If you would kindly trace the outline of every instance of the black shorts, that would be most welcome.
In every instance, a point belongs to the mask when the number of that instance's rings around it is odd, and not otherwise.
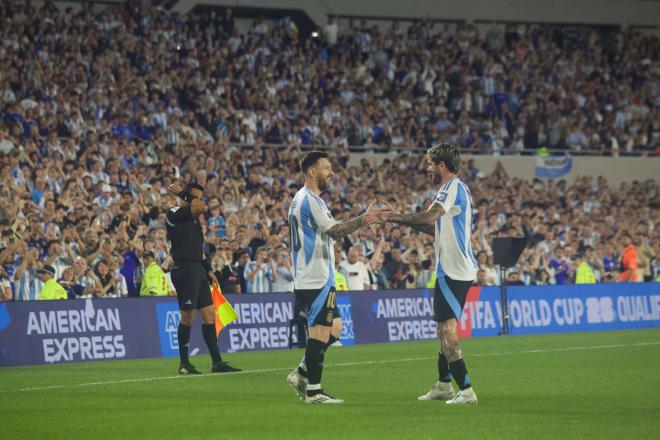
[[[177,293],[177,298],[180,310],[190,310],[201,309],[213,304],[208,276],[201,262],[180,262],[174,262],[174,266],[171,272],[171,279]]]
[[[332,326],[333,320],[340,317],[338,309],[336,305],[336,290],[334,286],[327,290],[324,289],[294,290],[296,307],[306,311],[307,317],[307,323],[309,327],[320,325],[329,327]]]
[[[446,321],[453,318],[460,320],[469,289],[473,285],[473,281],[467,281],[453,280],[445,274],[443,277],[436,280],[434,295],[434,320],[440,322]]]

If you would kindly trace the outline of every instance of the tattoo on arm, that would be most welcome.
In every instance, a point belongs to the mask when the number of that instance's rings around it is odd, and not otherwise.
[[[433,221],[444,214],[444,209],[438,204],[432,204],[427,211],[422,212],[398,214],[393,214],[388,217],[388,221],[410,226],[417,225],[432,225]]]
[[[409,225],[413,230],[424,233],[431,236],[435,236],[435,226],[430,224],[419,225],[413,224],[414,225]]]
[[[350,234],[358,229],[364,225],[364,220],[361,215],[345,222],[338,223],[331,228],[327,233],[333,240],[338,240]]]

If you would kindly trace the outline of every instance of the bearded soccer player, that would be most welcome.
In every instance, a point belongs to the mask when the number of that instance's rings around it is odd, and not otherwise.
[[[391,211],[385,208],[374,208],[372,203],[364,214],[345,222],[336,222],[320,194],[328,188],[333,175],[332,167],[327,153],[314,151],[304,156],[301,162],[301,169],[305,179],[305,185],[297,193],[292,201],[289,211],[289,223],[291,235],[292,256],[294,271],[294,292],[307,309],[307,316],[309,337],[304,357],[299,366],[288,375],[287,381],[307,403],[326,404],[340,404],[345,402],[324,392],[321,386],[321,380],[326,349],[339,339],[342,324],[336,305],[333,241],[338,240],[367,224],[367,215],[371,215],[372,222],[378,215],[383,215]]]
[[[436,144],[427,151],[427,170],[435,182],[439,181],[441,186],[435,198],[427,211],[416,213],[400,213],[384,214],[381,219],[406,225],[418,231],[435,237],[436,271],[437,278],[434,295],[434,319],[438,324],[437,333],[440,339],[440,350],[438,354],[438,365],[439,379],[429,392],[417,399],[422,400],[445,400],[447,404],[477,404],[477,398],[471,383],[458,341],[457,327],[466,299],[468,291],[476,278],[477,264],[472,251],[471,242],[472,209],[470,190],[457,176],[461,162],[459,150],[452,144]],[[456,394],[451,384],[452,378],[456,381],[460,391]]]
[[[171,243],[171,254],[174,261],[171,276],[177,295],[181,318],[178,328],[178,337],[180,360],[179,375],[201,374],[190,362],[188,353],[191,328],[195,318],[195,310],[200,312],[202,323],[202,333],[212,359],[212,373],[236,372],[240,370],[223,361],[217,344],[218,340],[215,328],[215,315],[209,281],[217,282],[210,265],[203,252],[204,236],[198,217],[207,211],[207,207],[203,199],[203,187],[193,181],[183,189],[177,181],[169,186],[169,191],[183,200],[181,205],[169,209],[166,214],[167,235]]]

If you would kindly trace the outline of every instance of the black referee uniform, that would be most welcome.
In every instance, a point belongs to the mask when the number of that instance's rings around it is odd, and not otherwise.
[[[172,282],[176,290],[180,310],[189,310],[202,309],[213,304],[210,289],[209,279],[203,249],[204,240],[202,228],[197,218],[192,217],[191,205],[180,207],[174,207],[168,210],[166,215],[167,231],[168,238],[171,242],[171,253],[174,263],[171,275]]]

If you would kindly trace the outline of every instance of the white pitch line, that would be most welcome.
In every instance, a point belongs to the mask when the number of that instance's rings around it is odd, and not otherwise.
[[[218,377],[223,377],[237,375],[288,371],[292,368],[288,367],[286,368],[258,369],[225,374],[207,374],[183,376],[179,375],[173,376],[163,376],[157,377],[128,379],[109,381],[89,382],[76,384],[56,385],[22,388],[10,390],[0,390],[0,393],[23,392],[73,388],[103,385],[115,385],[128,383],[183,379],[202,378],[211,376]],[[478,357],[485,357],[504,356],[518,354],[531,354],[591,350],[639,347],[660,345],[660,341],[654,341],[652,342],[643,342],[628,344],[620,344],[589,346],[568,347],[552,349],[543,349],[519,351],[480,353],[472,354],[467,358]],[[419,357],[390,360],[382,360],[340,363],[326,365],[326,367],[334,367],[355,366],[409,362],[435,359],[435,357]]]

